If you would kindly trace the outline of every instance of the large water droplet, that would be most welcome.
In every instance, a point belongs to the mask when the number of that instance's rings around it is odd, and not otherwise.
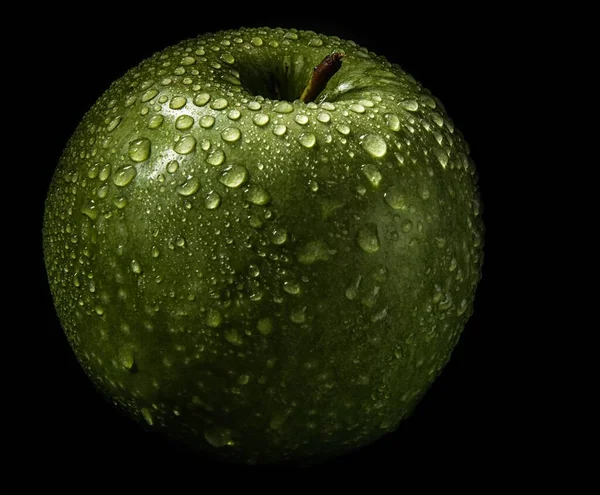
[[[195,149],[196,145],[196,140],[194,136],[190,135],[186,135],[179,140],[175,145],[173,149],[179,154],[184,155],[191,153]]]
[[[378,251],[380,247],[380,243],[376,225],[372,223],[368,223],[359,230],[357,238],[357,241],[360,248],[367,253],[373,253]]]
[[[240,165],[233,165],[228,167],[223,171],[219,177],[219,181],[226,186],[231,188],[235,188],[239,187],[247,180],[248,176],[248,171],[244,166]]]
[[[243,341],[243,336],[239,333],[237,329],[233,328],[234,329],[229,329],[225,331],[225,339],[229,342],[234,345],[242,345]]]
[[[442,149],[437,147],[433,149],[433,151],[440,164],[441,164],[443,168],[447,168],[446,167],[448,163],[448,156],[446,152]]]
[[[225,129],[224,129],[221,134],[222,139],[227,142],[235,142],[239,140],[241,136],[241,132],[238,128],[234,127],[230,127]]]
[[[378,135],[372,134],[368,134],[360,137],[360,142],[364,149],[372,156],[376,158],[381,158],[386,154],[387,150],[387,146],[385,141]]]
[[[377,167],[373,164],[366,164],[362,166],[362,171],[364,175],[374,188],[377,188],[381,182],[382,176]]]
[[[210,100],[212,96],[208,93],[200,93],[194,97],[193,103],[197,106],[203,106],[207,104]]]
[[[130,159],[137,163],[142,162],[146,160],[150,157],[151,151],[151,143],[149,139],[145,138],[141,138],[135,140],[130,143],[128,152]]]
[[[163,115],[159,114],[155,114],[157,115],[154,115],[149,119],[148,126],[149,129],[156,129],[160,127],[163,123],[164,119]]]
[[[142,96],[141,101],[143,102],[147,102],[151,100],[156,96],[159,94],[158,90],[154,89],[149,89],[149,90],[145,92]]]
[[[336,130],[342,134],[342,135],[346,136],[350,133],[350,129],[347,125],[343,124],[340,124],[336,126]]]
[[[111,132],[120,124],[122,120],[122,116],[119,116],[115,118],[108,124],[107,129],[108,132]]]
[[[306,320],[306,310],[307,310],[306,306],[302,306],[304,307],[298,307],[292,310],[290,315],[290,319],[293,323],[300,324],[304,323]]]
[[[257,113],[253,118],[253,120],[254,124],[261,127],[267,124],[270,120],[268,115],[261,113]]]
[[[322,123],[326,123],[330,122],[331,118],[330,114],[327,112],[322,112],[318,114],[317,119],[318,121]]]
[[[297,282],[293,281],[285,281],[283,284],[283,290],[289,294],[294,295],[298,295],[301,291],[301,287]]]
[[[298,139],[299,143],[303,146],[307,148],[313,148],[316,143],[316,137],[314,134],[310,133],[302,133]]]
[[[353,104],[349,107],[350,109],[350,110],[356,113],[361,114],[365,112],[365,108],[363,105],[359,104]]]
[[[215,426],[205,430],[204,435],[207,442],[212,446],[218,448],[224,447],[230,445],[235,445],[231,437],[231,431],[227,429]]]
[[[138,275],[142,273],[142,267],[139,261],[138,261],[134,259],[131,263],[131,268],[133,272],[133,273],[138,274]]]
[[[271,237],[272,243],[277,245],[281,245],[285,243],[288,237],[287,231],[284,229],[279,228],[274,230]]]
[[[413,226],[413,222],[411,220],[407,219],[405,219],[401,224],[401,228],[402,232],[407,233],[408,233],[412,230]]]
[[[298,261],[302,264],[309,265],[314,263],[318,261],[326,261],[330,258],[329,249],[325,243],[321,241],[310,241],[299,250],[298,255]]]
[[[221,150],[216,150],[212,152],[211,152],[206,159],[207,163],[211,165],[216,166],[221,165],[225,160],[225,153]]]
[[[118,353],[118,361],[124,368],[128,370],[132,370],[134,366],[135,362],[133,353],[130,348],[121,348]]]
[[[385,201],[391,208],[396,209],[404,209],[406,204],[405,199],[403,192],[399,186],[394,185],[388,188],[384,195]]]
[[[153,420],[152,416],[150,412],[147,408],[142,408],[141,411],[142,415],[144,419],[150,426],[153,425]]]
[[[126,166],[116,171],[113,175],[113,181],[115,185],[122,187],[127,185],[135,178],[137,174],[137,169],[133,166]]]
[[[263,40],[259,37],[253,37],[251,40],[251,42],[253,45],[258,47],[263,45]]]
[[[222,315],[218,310],[214,309],[211,308],[207,313],[206,318],[206,325],[212,328],[216,328],[220,326],[223,320],[223,316]]]
[[[211,108],[215,110],[221,110],[227,107],[228,106],[228,102],[226,99],[222,98],[217,98],[219,99],[214,100],[210,105]]]
[[[362,278],[362,276],[358,275],[349,285],[346,289],[345,293],[345,297],[350,300],[354,300],[358,298],[359,293],[359,289]]]
[[[274,112],[284,114],[291,113],[293,110],[293,105],[290,103],[286,101],[281,101],[277,103],[276,103],[273,109]]]
[[[188,115],[180,115],[176,120],[175,125],[176,129],[181,130],[186,130],[192,127],[194,122],[194,118]]]
[[[245,192],[244,196],[247,201],[253,204],[261,206],[267,204],[271,201],[271,197],[268,191],[263,188],[259,186],[250,186]]]
[[[419,107],[418,103],[414,100],[405,100],[398,103],[403,108],[407,110],[412,112],[417,111]]]
[[[199,190],[200,186],[200,181],[195,177],[190,178],[184,183],[181,186],[177,187],[176,192],[182,196],[190,196],[194,194]]]
[[[398,131],[400,128],[400,121],[397,115],[393,114],[387,114],[386,117],[386,122],[389,128],[393,131]]]
[[[211,115],[205,115],[200,119],[199,123],[201,127],[206,129],[211,128],[214,124],[215,122],[215,118]]]
[[[259,320],[258,319],[257,327],[258,331],[263,335],[267,335],[271,333],[273,329],[273,323],[271,318],[267,317],[266,317]]]
[[[273,134],[277,135],[278,136],[282,136],[287,131],[287,127],[285,125],[279,124],[273,128]]]
[[[186,97],[180,96],[176,96],[171,99],[171,101],[169,105],[171,109],[180,109],[186,105],[187,101]]]
[[[88,216],[91,220],[95,220],[97,218],[98,212],[96,208],[96,206],[93,199],[87,199],[84,203],[81,208],[81,212]]]
[[[168,173],[172,174],[176,173],[179,168],[179,162],[175,160],[171,160],[167,165],[167,167],[166,168]]]

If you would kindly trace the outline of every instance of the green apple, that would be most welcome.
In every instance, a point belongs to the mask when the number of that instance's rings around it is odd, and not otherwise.
[[[47,198],[43,231],[45,263],[57,312],[71,346],[85,371],[108,398],[144,424],[219,458],[245,462],[271,462],[335,455],[376,440],[408,416],[446,363],[470,314],[481,270],[483,233],[475,172],[466,144],[439,101],[402,69],[352,42],[304,31],[264,28],[219,32],[184,41],[151,57],[116,81],[84,117],[67,146],[54,175]]]

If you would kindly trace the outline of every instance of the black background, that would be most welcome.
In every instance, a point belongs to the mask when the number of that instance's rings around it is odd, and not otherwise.
[[[25,466],[55,466],[49,479],[67,484],[72,468],[106,472],[126,466],[140,482],[153,472],[176,473],[178,477],[223,476],[232,481],[239,475],[269,478],[277,471],[299,479],[333,472],[348,476],[358,473],[375,473],[383,479],[422,476],[415,473],[449,464],[464,472],[493,467],[508,476],[523,468],[529,447],[527,437],[518,433],[528,420],[514,381],[519,335],[527,329],[527,314],[516,324],[513,315],[519,311],[510,268],[526,254],[509,240],[513,199],[521,192],[518,185],[506,178],[507,170],[519,166],[519,144],[510,138],[524,124],[515,117],[515,95],[529,92],[526,81],[515,77],[523,65],[535,64],[535,44],[520,44],[521,20],[512,13],[492,9],[443,10],[430,6],[412,10],[399,4],[397,14],[371,1],[360,7],[299,4],[273,7],[261,4],[243,9],[224,2],[212,8],[204,4],[172,4],[157,8],[147,5],[131,10],[105,6],[85,11],[49,9],[38,13],[39,20],[25,29],[35,42],[33,51],[24,49],[15,38],[17,60],[8,80],[15,100],[27,96],[34,102],[21,115],[26,120],[15,138],[20,145],[34,147],[36,173],[22,179],[28,190],[27,221],[32,247],[26,264],[33,272],[19,282],[20,334],[25,340],[12,365],[17,401],[5,426],[14,446],[12,460],[15,475]],[[190,36],[243,26],[295,27],[351,39],[399,64],[441,99],[453,120],[469,141],[479,174],[487,230],[483,278],[478,289],[475,311],[449,364],[413,414],[396,432],[358,451],[317,466],[303,468],[230,466],[184,453],[118,414],[98,395],[78,365],[64,337],[52,305],[41,255],[41,229],[44,198],[59,156],[81,117],[114,79],[153,53]],[[27,128],[33,125],[42,130],[31,141]],[[22,484],[41,481],[20,475]],[[26,80],[26,95],[18,88]],[[12,193],[19,198],[19,187]]]

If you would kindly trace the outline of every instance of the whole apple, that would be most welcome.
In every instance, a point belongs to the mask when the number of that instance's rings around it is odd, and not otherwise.
[[[259,463],[336,455],[376,440],[408,416],[446,363],[471,312],[482,263],[483,230],[475,171],[467,145],[440,102],[401,68],[349,41],[305,31],[263,28],[220,32],[188,40],[154,55],[116,81],[84,117],[64,151],[48,192],[43,231],[45,263],[58,315],[79,362],[101,391],[113,402],[149,427],[223,459]]]

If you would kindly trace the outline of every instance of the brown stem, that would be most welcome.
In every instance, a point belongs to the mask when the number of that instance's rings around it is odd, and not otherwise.
[[[341,67],[342,63],[341,60],[345,54],[336,52],[326,56],[320,64],[315,67],[312,75],[300,98],[304,103],[308,103],[314,101],[324,89],[329,81],[333,76]]]

